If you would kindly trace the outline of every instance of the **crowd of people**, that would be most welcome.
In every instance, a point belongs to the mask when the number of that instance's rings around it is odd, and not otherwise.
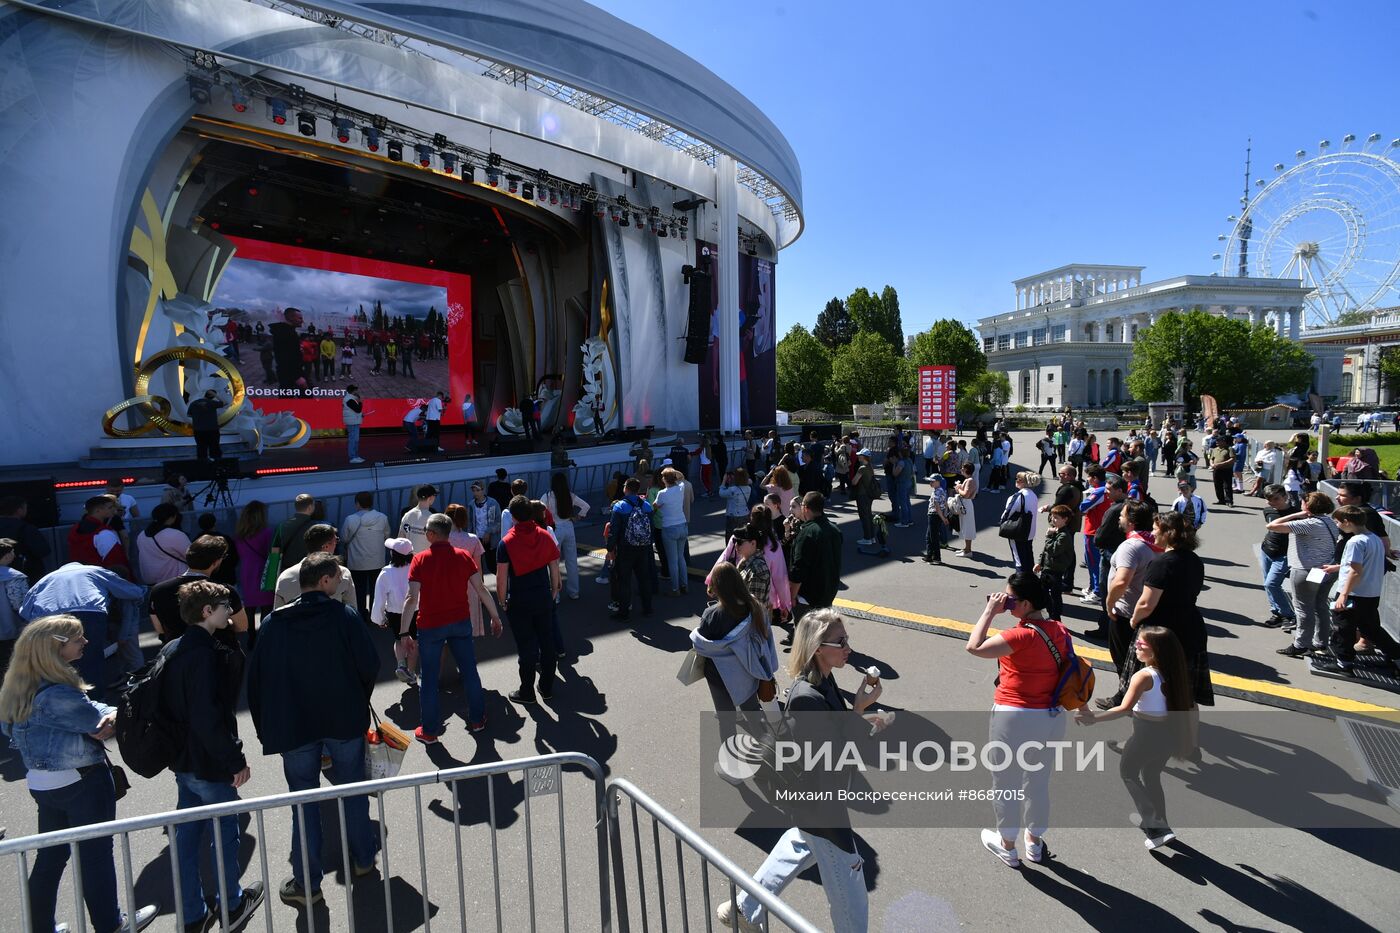
[[[508,701],[521,706],[554,701],[557,665],[570,651],[560,621],[561,601],[580,598],[577,522],[591,511],[560,470],[542,491],[500,469],[492,481],[471,483],[469,501],[439,506],[439,489],[423,483],[396,522],[364,491],[337,529],[313,494],[297,495],[289,518],[274,525],[263,502],[247,502],[227,535],[212,514],[197,516],[188,534],[183,502],[162,501],[135,535],[136,502],[119,485],[89,499],[67,536],[69,563],[54,568],[20,501],[0,500],[0,725],[25,763],[41,832],[111,819],[122,789],[101,743],[114,733],[116,703],[151,672],[138,637],[146,622],[161,641],[158,718],[170,736],[177,809],[233,800],[251,773],[234,714],[244,694],[263,754],[280,756],[289,791],[362,780],[370,695],[381,668],[377,636],[390,644],[396,677],[418,696],[417,742],[436,745],[448,729],[440,697],[443,654],[455,661],[465,690],[467,731],[489,729],[474,639],[512,631],[519,677]],[[1069,416],[1054,419],[1034,444],[1040,468],[1013,470],[1013,436],[1002,422],[967,439],[893,431],[885,447],[881,480],[870,447],[853,431],[831,441],[745,436],[739,450],[712,436],[656,455],[644,441],[630,475],[618,473],[606,489],[605,561],[596,581],[608,585],[613,620],[652,616],[658,598],[690,591],[693,503],[711,495],[723,501],[725,545],[703,580],[710,603],[690,637],[714,710],[751,716],[776,703],[785,629],[788,714],[848,711],[879,732],[890,721],[872,705],[882,692],[878,673],[864,672],[850,706],[834,681],[852,651],[836,602],[842,579],[844,535],[827,513],[838,496],[855,505],[865,546],[914,526],[911,499],[927,484],[924,558],[941,565],[943,552],[973,558],[980,496],[1008,494],[992,532],[1007,540],[1007,587],[991,597],[967,641],[967,652],[1000,666],[990,735],[1008,742],[1055,739],[1066,728],[1055,687],[1073,639],[1061,616],[1083,558],[1082,602],[1100,609],[1092,636],[1106,640],[1116,671],[1108,692],[1075,716],[1082,726],[1131,715],[1135,725],[1122,759],[1122,777],[1139,810],[1148,849],[1173,840],[1159,777],[1169,757],[1193,755],[1189,737],[1167,722],[1213,702],[1207,631],[1198,603],[1206,575],[1196,550],[1210,511],[1195,487],[1196,454],[1184,428],[1170,421],[1100,438]],[[1393,553],[1365,482],[1342,480],[1336,502],[1315,489],[1322,475],[1307,435],[1254,447],[1238,424],[1220,423],[1202,444],[1216,481],[1217,506],[1234,502],[1253,452],[1254,489],[1265,500],[1261,572],[1272,625],[1291,635],[1280,655],[1308,658],[1317,674],[1347,676],[1361,653],[1400,665],[1400,648],[1380,624],[1381,585]],[[837,931],[866,929],[865,887],[850,828],[797,824],[784,835],[757,873],[759,884],[777,893],[809,864],[819,867]],[[239,827],[231,818],[221,824],[226,904],[201,888],[199,860],[216,842],[208,824],[183,824],[173,833],[186,929],[239,928],[268,893],[237,877]],[[1027,789],[1021,803],[999,802],[981,843],[1006,866],[1047,858],[1048,774],[998,774],[997,782]],[[96,929],[143,928],[156,914],[150,906],[120,917],[109,839],[78,846],[88,913]],[[276,892],[283,903],[306,909],[321,900],[320,821],[293,815],[292,872]],[[28,881],[37,928],[50,929],[68,849],[42,851]],[[373,873],[378,843],[363,799],[345,803],[346,837],[356,877]],[[763,907],[745,895],[719,908],[723,923],[758,930]],[[1174,502],[1160,507],[1148,488],[1158,469],[1177,486]],[[114,643],[121,680],[104,681],[104,653]],[[1017,620],[1010,630],[990,636],[991,621],[1004,613]],[[1047,466],[1059,482],[1052,494],[1039,492]],[[306,678],[299,659],[317,658],[318,678]]]

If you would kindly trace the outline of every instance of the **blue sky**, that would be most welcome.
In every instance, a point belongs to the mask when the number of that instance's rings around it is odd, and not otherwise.
[[[686,4],[648,0],[593,0],[600,6],[691,55],[743,92],[774,120],[798,154],[803,169],[806,233],[779,256],[776,291],[780,334],[796,322],[810,325],[827,300],[862,285],[898,289],[906,331],[913,332],[944,316],[968,321],[1015,307],[1010,280],[1071,262],[1145,265],[1145,280],[1216,271],[1217,238],[1238,208],[1246,137],[1253,137],[1255,169],[1293,163],[1294,151],[1351,133],[1400,137],[1400,69],[1396,65],[1400,2],[1179,0],[1169,3],[834,3],[827,0],[718,0]]]

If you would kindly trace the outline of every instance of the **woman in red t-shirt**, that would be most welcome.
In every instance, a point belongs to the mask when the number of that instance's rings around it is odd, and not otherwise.
[[[998,660],[999,669],[988,741],[1004,743],[1014,752],[1007,767],[992,773],[996,829],[982,830],[981,843],[1009,867],[1020,867],[1017,842],[1024,826],[1026,857],[1040,864],[1049,854],[1043,839],[1049,816],[1049,782],[1054,760],[1044,743],[1064,739],[1066,720],[1056,694],[1061,666],[1046,639],[1052,642],[1061,662],[1068,657],[1071,636],[1059,620],[1045,619],[1048,596],[1040,579],[1028,571],[1011,574],[1003,591],[989,596],[987,605],[970,634],[966,647],[973,656]],[[1005,611],[1017,620],[1015,628],[988,636],[991,620]],[[1019,747],[1026,743],[1040,743],[1022,752]],[[1023,791],[1023,800],[1008,799]]]

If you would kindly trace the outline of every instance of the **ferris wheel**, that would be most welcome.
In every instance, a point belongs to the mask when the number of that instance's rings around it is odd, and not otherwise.
[[[1329,140],[1319,141],[1315,156],[1299,148],[1294,165],[1274,164],[1274,178],[1255,180],[1255,190],[1241,198],[1242,214],[1227,219],[1235,225],[1230,233],[1218,236],[1225,249],[1212,257],[1222,261],[1221,275],[1293,278],[1312,290],[1306,301],[1305,325],[1313,327],[1332,325],[1343,312],[1368,312],[1400,299],[1400,138],[1384,144],[1381,134],[1375,132],[1360,143],[1349,133],[1335,150]]]

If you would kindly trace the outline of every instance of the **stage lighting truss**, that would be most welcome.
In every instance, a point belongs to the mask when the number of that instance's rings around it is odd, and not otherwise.
[[[382,150],[389,161],[402,162],[405,147],[411,145],[415,158],[410,164],[431,171],[460,176],[462,183],[477,184],[477,168],[482,169],[482,182],[532,204],[582,212],[590,207],[597,218],[610,217],[614,223],[654,234],[687,240],[690,212],[706,202],[701,199],[678,201],[671,211],[630,204],[625,195],[605,196],[589,184],[568,181],[541,169],[512,162],[496,152],[478,152],[455,143],[442,133],[429,134],[392,123],[386,116],[347,108],[343,103],[315,96],[300,85],[280,83],[262,77],[238,75],[220,69],[212,54],[198,52],[188,61],[191,98],[203,107],[218,88],[227,91],[233,111],[244,114],[255,96],[265,101],[267,119],[276,126],[286,126],[293,116],[298,132],[310,138],[317,136],[324,124],[331,129],[331,138],[340,145],[354,145],[356,132],[366,151],[377,154]]]

